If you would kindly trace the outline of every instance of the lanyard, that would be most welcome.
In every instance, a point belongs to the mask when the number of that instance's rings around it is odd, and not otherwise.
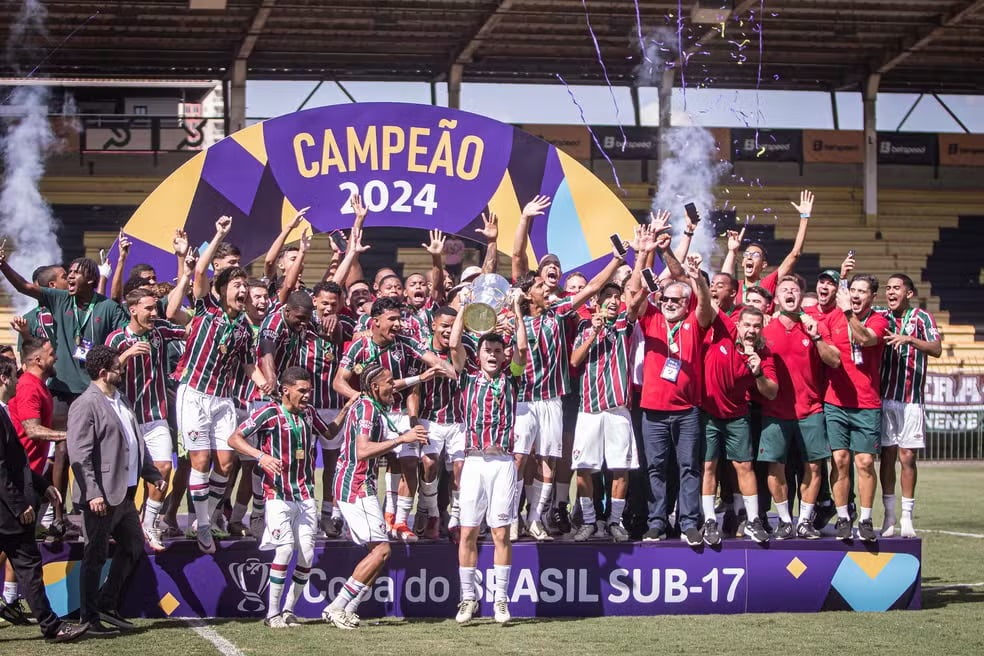
[[[915,308],[910,307],[906,312],[903,317],[900,324],[899,323],[897,327],[896,332],[900,334],[904,334],[905,328],[908,324],[913,314],[914,314]],[[892,319],[895,320],[894,314]]]
[[[302,423],[293,416],[294,413],[291,412],[281,403],[281,410],[285,418],[287,424],[292,436],[296,438],[297,443],[300,444],[303,440],[303,428]]]
[[[384,347],[378,347],[370,338],[369,343],[369,350],[372,351],[375,346],[376,352],[369,357],[363,364],[365,366],[369,365],[379,359],[383,353],[388,351],[393,345],[392,343]]]
[[[676,335],[679,331],[682,324],[682,321],[676,324],[668,329],[668,336],[667,340],[669,345],[672,347],[675,343],[675,339]]]
[[[81,345],[81,337],[83,333],[85,325],[87,324],[92,314],[95,303],[95,299],[92,299],[88,304],[85,314],[80,323],[78,316],[78,303],[76,299],[73,311],[76,325],[75,328],[75,339],[76,345]]]
[[[486,382],[492,389],[493,396],[497,397],[501,395],[502,391],[502,379],[501,375],[494,379],[489,377],[483,372],[482,374]]]
[[[389,418],[388,414],[381,404],[375,399],[370,396],[369,399],[376,410],[380,413],[387,425],[390,431],[395,433],[399,433],[399,430]]]
[[[219,349],[221,353],[225,354],[229,348],[227,344],[234,333],[237,325],[236,320],[229,318],[228,315],[223,315],[227,323],[223,332],[219,340]]]

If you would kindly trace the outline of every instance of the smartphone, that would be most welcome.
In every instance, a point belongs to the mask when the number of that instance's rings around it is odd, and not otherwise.
[[[847,257],[850,258],[854,258],[856,253],[857,252],[853,249],[849,250]]]
[[[649,290],[652,293],[660,291],[660,286],[657,278],[652,269],[653,268],[646,268],[642,270],[642,275]]]
[[[618,233],[613,233],[609,238],[613,247],[614,247],[621,257],[625,257],[627,253],[627,250],[621,238]]]
[[[343,253],[347,251],[348,246],[347,241],[341,231],[336,230],[331,232],[329,236],[332,241],[338,250]]]
[[[690,222],[696,225],[700,220],[700,216],[694,203],[693,202],[685,204],[685,210]]]

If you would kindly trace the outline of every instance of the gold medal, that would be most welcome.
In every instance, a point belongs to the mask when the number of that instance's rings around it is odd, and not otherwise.
[[[76,335],[75,338],[75,342],[76,346],[81,346],[81,337],[80,335]]]
[[[361,375],[365,368],[360,362],[360,364],[356,364],[353,368],[353,372],[357,375]]]
[[[325,357],[325,361],[328,362],[332,362],[335,358],[334,359],[334,354],[330,351],[326,353]]]
[[[669,344],[669,351],[675,354],[679,352],[679,347],[675,342]]]
[[[228,351],[228,347],[224,344],[220,344],[219,347],[219,352],[223,355],[225,355]]]
[[[305,453],[304,449],[297,449],[295,452],[295,459],[300,460],[304,460],[305,458]]]

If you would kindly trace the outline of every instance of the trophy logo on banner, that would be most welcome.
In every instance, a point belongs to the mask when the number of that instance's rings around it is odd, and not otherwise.
[[[266,610],[264,595],[269,583],[269,564],[262,562],[256,558],[249,558],[241,563],[233,563],[228,566],[230,576],[244,597],[237,606],[237,610],[247,614]]]

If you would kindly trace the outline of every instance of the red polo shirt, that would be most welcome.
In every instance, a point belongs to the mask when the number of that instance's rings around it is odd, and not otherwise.
[[[701,400],[701,359],[702,343],[706,330],[700,327],[695,310],[691,310],[678,325],[673,337],[678,347],[677,353],[670,353],[668,338],[671,331],[660,309],[650,304],[639,321],[645,338],[641,408],[660,411],[684,411],[699,405]],[[680,360],[680,369],[675,383],[661,377],[668,359]]]
[[[756,394],[756,401],[762,404],[762,412],[766,416],[787,420],[803,419],[821,411],[825,384],[825,372],[831,370],[823,364],[816,346],[800,321],[788,329],[781,318],[775,318],[763,329],[763,338],[772,354],[779,391],[776,398],[770,401]],[[818,322],[818,331],[825,341],[830,342],[830,335],[824,322]]]
[[[42,380],[30,372],[24,372],[19,378],[15,394],[8,406],[10,418],[27,455],[31,469],[39,475],[43,473],[49,450],[50,442],[28,438],[22,422],[31,419],[38,419],[41,425],[47,427],[51,427],[53,408],[53,397]]]
[[[778,270],[775,270],[753,284],[748,284],[743,280],[739,280],[738,291],[735,301],[736,307],[745,304],[744,295],[744,291],[746,287],[761,287],[774,296],[776,292],[778,283]]]
[[[878,342],[873,346],[861,348],[863,362],[860,366],[854,363],[850,341],[847,335],[848,320],[838,309],[843,326],[843,339],[839,340],[834,337],[841,354],[841,366],[836,369],[828,369],[827,378],[828,382],[824,401],[840,407],[863,409],[877,409],[881,407],[880,388],[880,372],[883,351],[885,347],[884,338],[888,331],[888,320],[882,314],[871,311],[863,324],[876,335]],[[835,322],[834,316],[829,316],[828,323]]]
[[[756,387],[756,380],[748,366],[748,358],[736,344],[738,335],[735,325],[728,316],[719,311],[704,341],[701,409],[717,419],[735,419],[749,414],[749,395]],[[771,353],[767,347],[759,351],[763,374],[771,380],[776,381],[776,373]]]

